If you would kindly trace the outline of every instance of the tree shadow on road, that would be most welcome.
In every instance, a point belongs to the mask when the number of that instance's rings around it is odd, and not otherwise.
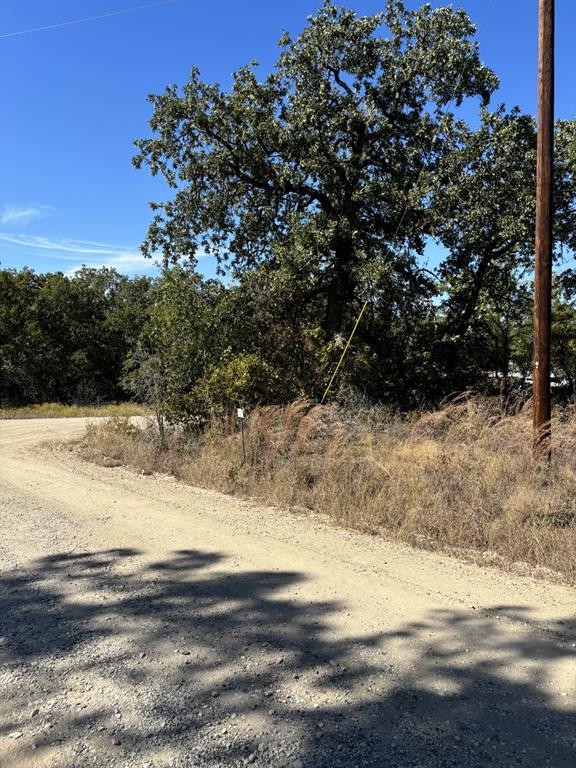
[[[552,664],[574,669],[576,650],[566,622],[563,637],[543,633],[519,608],[504,605],[490,612],[431,610],[425,621],[356,637],[341,637],[331,623],[346,607],[336,601],[310,603],[297,595],[306,575],[288,571],[242,571],[221,553],[182,550],[159,562],[150,562],[143,553],[128,548],[97,552],[56,554],[4,574],[0,582],[0,617],[4,723],[0,723],[0,762],[6,767],[28,755],[45,756],[57,768],[88,766],[305,766],[311,768],[471,766],[573,768],[576,763],[576,711],[571,707],[574,679],[566,681],[566,690],[550,688],[546,674]]]

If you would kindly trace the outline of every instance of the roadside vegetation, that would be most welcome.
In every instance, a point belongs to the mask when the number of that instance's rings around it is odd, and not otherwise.
[[[42,403],[10,408],[0,408],[0,420],[5,419],[57,418],[72,417],[127,417],[147,414],[150,410],[139,403],[111,403],[91,406],[83,405],[67,405],[59,403]]]
[[[510,567],[576,583],[576,414],[571,406],[557,410],[554,419],[554,464],[536,467],[531,450],[531,416],[529,404],[504,410],[496,399],[464,397],[435,411],[401,416],[384,407],[354,404],[319,406],[301,400],[282,407],[260,407],[248,416],[245,433],[246,460],[237,423],[229,419],[213,421],[200,435],[174,428],[161,439],[153,422],[143,429],[122,418],[89,428],[79,450],[85,459],[111,466],[122,463],[147,473],[170,473],[185,482],[287,507],[305,508],[326,515],[339,524],[426,548],[440,549],[483,563]]]

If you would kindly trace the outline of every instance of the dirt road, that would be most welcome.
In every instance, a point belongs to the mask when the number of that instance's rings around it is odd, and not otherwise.
[[[317,517],[264,508],[216,493],[179,485],[168,478],[136,475],[123,468],[101,468],[81,462],[72,452],[34,447],[42,440],[75,436],[84,429],[85,419],[0,421],[0,499],[2,534],[0,542],[0,768],[167,767],[327,768],[539,767],[576,766],[576,590],[477,567],[334,528]]]

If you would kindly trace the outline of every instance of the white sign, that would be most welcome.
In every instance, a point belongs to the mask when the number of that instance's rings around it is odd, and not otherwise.
[[[238,418],[243,419],[244,419],[244,412],[242,408],[237,408],[237,414]]]

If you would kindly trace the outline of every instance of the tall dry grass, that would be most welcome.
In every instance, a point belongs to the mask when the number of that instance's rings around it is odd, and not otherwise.
[[[496,401],[465,396],[439,410],[410,417],[398,417],[381,408],[321,406],[299,401],[283,407],[261,407],[248,416],[246,428],[247,461],[243,462],[238,429],[216,422],[200,437],[187,437],[175,430],[162,447],[151,428],[141,430],[122,420],[88,430],[83,449],[92,458],[105,455],[146,471],[169,472],[186,482],[286,506],[304,507],[327,514],[340,524],[429,548],[441,548],[486,562],[513,565],[518,569],[546,569],[571,582],[576,583],[576,414],[570,407],[558,412],[553,420],[554,460],[550,466],[535,465],[531,449],[531,415],[529,406],[511,414],[502,410]]]

